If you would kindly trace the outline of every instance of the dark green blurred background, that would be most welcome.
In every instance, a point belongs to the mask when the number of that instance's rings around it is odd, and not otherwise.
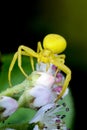
[[[84,119],[86,113],[86,109],[85,105],[87,101],[86,100],[86,88],[87,60],[87,0],[42,0],[30,1],[26,3],[25,1],[19,3],[17,2],[3,2],[1,5],[1,30],[0,28],[1,34],[0,50],[2,54],[6,54],[16,52],[19,45],[23,44],[30,47],[36,51],[37,43],[40,39],[41,43],[46,34],[51,33],[56,33],[61,35],[64,36],[67,42],[67,48],[64,52],[66,55],[66,65],[70,67],[72,71],[72,79],[70,83],[70,87],[72,92],[75,104],[76,110],[76,121],[75,128],[80,130],[80,128],[86,126],[84,125],[86,124],[81,121],[86,119]]]

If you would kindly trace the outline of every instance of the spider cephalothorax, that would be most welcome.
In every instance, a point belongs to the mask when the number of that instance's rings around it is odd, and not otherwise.
[[[57,34],[48,34],[43,40],[43,47],[42,49],[41,42],[38,42],[37,51],[38,52],[36,52],[30,48],[23,45],[19,46],[18,51],[15,53],[12,61],[9,68],[8,77],[10,85],[11,87],[11,72],[16,61],[18,58],[18,65],[22,73],[28,78],[28,76],[24,71],[21,64],[22,64],[22,63],[21,59],[22,55],[29,56],[30,58],[32,68],[34,71],[34,64],[33,57],[37,58],[37,62],[39,63],[42,62],[48,65],[48,64],[52,63],[51,64],[55,65],[58,69],[59,70],[63,71],[66,75],[64,84],[62,90],[62,91],[58,97],[58,99],[61,98],[69,84],[69,82],[71,78],[71,70],[64,64],[65,60],[65,55],[63,54],[59,54],[61,53],[65,50],[66,46],[66,40],[61,36]]]

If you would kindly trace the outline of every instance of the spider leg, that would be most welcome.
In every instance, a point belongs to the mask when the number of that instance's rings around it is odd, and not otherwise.
[[[34,57],[30,56],[30,61],[33,72],[34,70],[34,63],[33,58]],[[30,55],[26,52],[21,50],[22,54],[23,55],[28,56]],[[22,61],[22,60],[21,59],[21,61]]]
[[[71,71],[66,65],[59,63],[55,63],[55,64],[59,69],[59,70],[63,71],[66,75],[66,76],[62,90],[60,94],[60,96],[59,94],[55,102],[60,99],[63,95],[68,86],[71,79]],[[53,64],[54,64],[54,63],[53,62]]]
[[[22,57],[21,56],[23,55],[30,56],[31,65],[34,71],[34,65],[33,58],[31,57],[35,57],[38,58],[38,54],[28,47],[21,45],[20,47],[19,45],[18,52],[18,65],[21,71],[25,76],[26,77],[28,78],[28,76],[24,71],[22,67]]]
[[[41,42],[38,42],[37,49],[37,53],[38,53],[43,50],[41,44]]]
[[[65,59],[65,54],[61,54],[57,56],[60,57],[58,58]]]
[[[43,49],[41,45],[41,44],[40,40],[37,45],[37,53],[41,52]],[[37,61],[40,66],[40,63],[39,58]]]
[[[34,62],[33,57],[30,56],[30,60],[32,69],[34,72]]]
[[[41,42],[38,42],[37,50],[37,54],[38,53],[43,51],[42,45],[41,47]],[[46,70],[47,72],[50,66],[50,63],[47,63],[46,66]],[[38,64],[40,64],[39,58],[38,60]]]
[[[37,45],[37,52],[38,54],[41,50],[42,52],[42,49],[41,42],[38,42]],[[34,64],[33,57],[30,57],[30,59],[33,72],[34,70]]]
[[[11,79],[11,73],[16,61],[18,57],[18,52],[16,52],[13,57],[12,61],[9,68],[8,75],[8,79],[10,87],[12,86]],[[26,53],[22,52],[23,55],[26,55]]]
[[[65,55],[63,54],[60,55],[59,54],[57,58],[56,61],[57,59],[60,60],[60,62],[64,64],[65,62]]]
[[[25,77],[29,77],[28,76],[24,71],[22,67],[22,55],[28,56],[32,57],[29,59],[31,59],[31,64],[32,68],[34,68],[33,63],[33,59],[31,58],[34,57],[38,58],[38,54],[31,49],[25,46],[21,45],[22,46],[19,46],[18,50],[14,55],[11,63],[9,68],[8,75],[9,85],[12,86],[11,81],[11,73],[15,63],[18,57],[18,65],[21,71],[25,76]]]
[[[18,52],[16,52],[13,57],[12,61],[9,68],[8,75],[8,79],[10,87],[12,86],[11,81],[11,72],[17,59],[18,57]]]

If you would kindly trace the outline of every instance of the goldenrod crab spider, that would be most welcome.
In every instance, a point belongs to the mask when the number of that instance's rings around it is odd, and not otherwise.
[[[47,34],[43,40],[43,47],[42,49],[41,42],[38,42],[37,51],[38,52],[36,52],[30,48],[23,45],[19,46],[18,50],[14,55],[13,59],[10,65],[8,74],[8,78],[10,86],[11,86],[11,72],[17,59],[18,59],[18,65],[21,71],[25,76],[26,77],[28,78],[28,76],[24,71],[22,67],[22,55],[28,56],[30,57],[32,69],[34,70],[34,64],[33,57],[37,58],[37,62],[39,63],[42,62],[48,65],[51,63],[57,67],[58,68],[57,72],[59,70],[63,71],[66,75],[63,87],[61,92],[57,99],[57,100],[61,98],[65,91],[68,86],[71,79],[71,70],[64,64],[65,60],[65,56],[64,54],[56,55],[64,51],[66,47],[66,40],[61,36],[57,34],[48,34],[48,36]]]

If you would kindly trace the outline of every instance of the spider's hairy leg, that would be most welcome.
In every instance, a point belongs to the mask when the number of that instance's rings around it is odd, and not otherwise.
[[[34,62],[33,57],[30,56],[30,60],[32,69],[34,72]]]
[[[11,81],[11,73],[15,63],[18,57],[18,52],[16,52],[13,57],[12,61],[9,68],[8,75],[8,79],[10,87],[12,86]]]
[[[71,79],[71,71],[67,66],[63,64],[57,63],[56,65],[59,69],[60,70],[66,74],[65,80],[64,83],[62,90],[60,94],[56,100],[56,101],[60,99],[63,95],[67,88]],[[57,66],[57,64],[58,64],[58,65]]]
[[[29,56],[30,56],[31,65],[34,70],[34,66],[33,63],[34,65],[32,57],[34,57],[38,58],[38,54],[28,47],[27,47],[23,45],[21,45],[20,47],[19,45],[18,52],[18,65],[21,71],[25,76],[26,77],[28,78],[28,76],[24,71],[22,67],[22,55]]]
[[[22,67],[22,55],[24,55],[22,50],[19,48],[18,51],[18,65],[21,71],[24,75],[27,79],[28,77],[28,76],[24,71]]]
[[[38,42],[37,47],[37,53],[38,53],[43,50],[41,44],[41,42]]]
[[[35,51],[28,47],[23,45],[21,45],[20,47],[19,45],[18,52],[22,51],[24,55],[29,56],[35,57],[38,58],[38,55]]]

